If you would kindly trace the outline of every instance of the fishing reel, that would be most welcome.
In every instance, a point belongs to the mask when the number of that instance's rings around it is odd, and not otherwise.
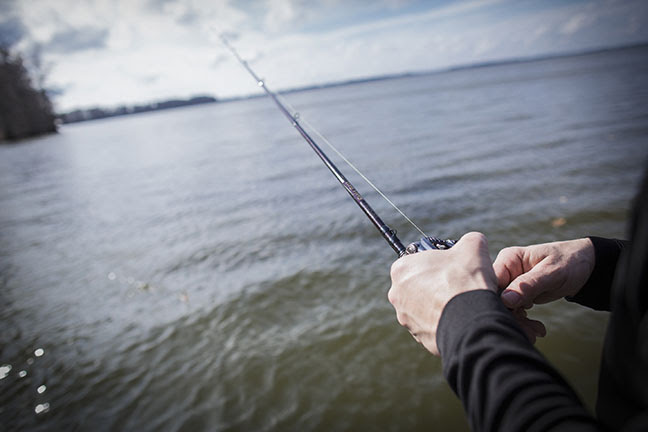
[[[422,237],[419,241],[409,244],[406,249],[406,254],[408,255],[427,250],[445,250],[449,249],[456,244],[457,241],[449,239],[443,240],[433,237]]]

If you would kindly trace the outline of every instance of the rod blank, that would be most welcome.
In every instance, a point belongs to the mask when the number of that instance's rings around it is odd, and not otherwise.
[[[237,51],[231,46],[225,37],[221,34],[221,39],[224,44],[232,53],[239,62],[248,72],[265,92],[275,103],[279,109],[297,130],[352,198],[379,231],[382,236],[399,256],[407,254],[406,249],[394,231],[386,224],[382,220],[362,196],[348,180],[301,125],[296,116],[291,114],[274,92],[269,89],[264,80],[260,79],[253,69],[249,66],[248,62],[241,58]]]

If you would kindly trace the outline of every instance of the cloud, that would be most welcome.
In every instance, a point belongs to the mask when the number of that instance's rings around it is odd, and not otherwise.
[[[186,1],[170,0],[149,0],[147,4],[148,8],[152,11],[173,17],[174,21],[179,24],[185,26],[191,26],[199,23],[202,17],[201,13],[197,11],[191,3]]]
[[[298,6],[295,2],[286,0],[270,0],[266,3],[268,8],[264,20],[264,27],[271,32],[277,32],[283,29],[288,24],[297,18],[298,14]]]
[[[211,65],[213,68],[217,68],[222,64],[230,59],[230,57],[223,54],[219,55],[214,59],[214,60]]]
[[[595,21],[594,17],[587,15],[583,13],[580,13],[573,16],[563,25],[561,29],[561,33],[565,35],[571,35],[575,33],[585,27],[591,24]]]
[[[28,33],[27,29],[20,18],[10,18],[4,21],[0,21],[0,47],[9,48],[22,40]]]
[[[29,32],[18,12],[16,8],[16,1],[12,0],[0,0],[0,48],[11,48],[29,35]]]
[[[65,30],[55,33],[45,46],[46,49],[52,52],[65,53],[95,49],[106,48],[109,33],[108,29],[103,28],[85,27],[80,28]]]
[[[78,106],[123,104],[161,99],[208,91],[224,97],[258,91],[217,38],[221,32],[234,32],[227,37],[244,58],[277,89],[384,74],[435,69],[474,62],[572,51],[648,40],[648,2],[644,0],[627,0],[611,3],[606,0],[543,2],[541,7],[530,0],[472,0],[427,2],[423,0],[323,0],[319,2],[298,0],[89,0],[81,7],[73,0],[31,0],[27,2],[0,0],[0,24],[18,17],[28,31],[16,47],[26,51],[31,43],[42,43],[45,59],[55,64],[49,80],[53,86],[74,83],[57,102],[66,110]],[[6,4],[13,4],[13,8],[3,13]]]
[[[173,3],[177,0],[148,0],[146,4],[150,9],[156,10],[163,7],[167,4],[169,3]]]
[[[140,83],[144,85],[150,85],[155,83],[160,79],[160,75],[158,74],[149,74],[151,75],[147,75],[141,76],[137,78]]]
[[[14,0],[4,0],[0,1],[0,14],[5,15],[5,16],[10,13],[14,12],[14,8],[16,1]]]
[[[199,13],[192,9],[188,9],[177,18],[176,22],[182,25],[187,26],[192,26],[198,23],[201,17]]]

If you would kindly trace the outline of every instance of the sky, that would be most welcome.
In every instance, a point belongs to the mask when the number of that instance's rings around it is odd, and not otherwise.
[[[260,92],[255,84],[220,42],[218,35],[224,33],[270,87],[277,90],[381,75],[442,69],[447,67],[514,58],[566,53],[638,43],[648,42],[648,0],[464,0],[460,1],[380,0],[76,0],[0,0],[0,44],[10,45],[30,60],[39,51],[41,68],[46,74],[45,87],[52,91],[57,112],[98,106],[113,107],[203,95],[211,95],[221,98]]]

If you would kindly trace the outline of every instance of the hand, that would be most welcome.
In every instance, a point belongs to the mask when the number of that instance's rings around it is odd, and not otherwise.
[[[575,240],[542,244],[523,247],[511,247],[503,249],[498,255],[493,265],[498,281],[499,288],[503,290],[501,296],[505,305],[512,309],[523,306],[528,309],[534,304],[541,304],[560,299],[566,296],[573,296],[581,289],[589,277],[594,267],[594,247],[590,240],[585,238]]]
[[[589,239],[579,239],[569,241],[549,243],[522,247],[509,247],[500,251],[493,265],[498,282],[498,287],[503,290],[501,296],[503,303],[512,310],[514,315],[533,343],[536,336],[543,336],[547,333],[542,322],[527,319],[524,310],[531,308],[535,304],[547,303],[568,296],[573,296],[582,288],[593,270],[595,258],[593,245]]]
[[[391,270],[392,285],[387,296],[396,310],[399,323],[408,329],[415,339],[434,355],[439,355],[436,340],[436,332],[443,309],[453,297],[463,292],[480,289],[489,289],[497,293],[497,280],[491,262],[485,236],[480,233],[468,233],[454,246],[448,250],[430,250],[402,257],[393,263]]]

